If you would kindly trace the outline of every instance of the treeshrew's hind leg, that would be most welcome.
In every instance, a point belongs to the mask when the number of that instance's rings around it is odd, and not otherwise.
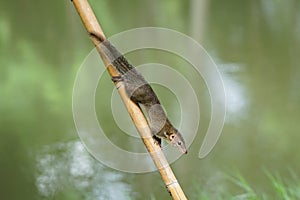
[[[123,77],[121,76],[112,76],[111,80],[116,83],[117,82],[123,81]]]

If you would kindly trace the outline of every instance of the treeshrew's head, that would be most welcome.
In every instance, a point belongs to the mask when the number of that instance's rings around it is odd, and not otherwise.
[[[187,149],[186,149],[184,140],[180,133],[176,130],[176,132],[170,134],[169,137],[170,143],[175,147],[179,149],[182,153],[187,154]]]

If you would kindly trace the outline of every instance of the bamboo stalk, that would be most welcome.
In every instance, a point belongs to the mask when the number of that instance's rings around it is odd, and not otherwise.
[[[185,195],[178,182],[162,151],[160,147],[157,145],[152,137],[151,131],[143,113],[137,105],[128,98],[124,87],[123,82],[118,82],[117,85],[118,91],[126,108],[138,131],[148,151],[161,175],[162,178],[169,192],[174,200],[182,200],[186,199]],[[104,39],[106,38],[91,8],[87,0],[72,0],[73,3],[88,33],[95,33]],[[97,50],[106,66],[110,76],[115,76],[119,75],[113,66],[111,66],[99,44],[98,40],[92,37],[91,38],[92,40],[97,49]]]

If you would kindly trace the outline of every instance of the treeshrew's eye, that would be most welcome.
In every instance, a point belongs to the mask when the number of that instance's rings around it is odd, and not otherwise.
[[[171,139],[175,139],[173,138],[176,136],[172,135],[170,137]]]

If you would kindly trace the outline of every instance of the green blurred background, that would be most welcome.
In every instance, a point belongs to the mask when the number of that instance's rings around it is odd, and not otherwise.
[[[165,1],[149,0],[111,1],[107,0],[97,1],[90,2],[107,36],[137,27],[156,26],[173,29],[189,35],[202,44],[216,62],[221,73],[226,87],[228,108],[226,121],[221,138],[212,152],[205,159],[199,160],[197,155],[210,119],[210,99],[204,82],[199,82],[199,90],[197,94],[201,103],[201,123],[197,137],[189,149],[189,154],[180,158],[172,166],[183,189],[190,199],[198,199],[206,197],[210,199],[224,198],[249,199],[252,191],[258,199],[268,198],[273,199],[288,195],[300,198],[299,170],[300,164],[299,142],[300,138],[300,66],[300,1],[295,0],[279,1],[246,0],[242,1],[237,0],[219,1],[215,0]],[[169,197],[158,173],[134,174],[119,172],[104,166],[89,155],[81,144],[73,122],[72,111],[72,90],[77,70],[84,59],[93,47],[71,1],[10,1],[0,0],[0,7],[0,144],[0,199],[168,199]],[[96,102],[99,113],[110,113],[110,96],[113,86],[107,73],[103,80],[108,96]],[[107,125],[107,131],[114,142],[127,144],[111,117],[102,117]],[[185,62],[166,56],[166,62],[177,69],[185,69]],[[138,54],[129,56],[135,65],[141,59]],[[167,102],[166,97],[158,87],[158,93],[163,102]],[[276,182],[280,182],[282,188],[276,187]],[[149,51],[150,55],[158,55]]]

